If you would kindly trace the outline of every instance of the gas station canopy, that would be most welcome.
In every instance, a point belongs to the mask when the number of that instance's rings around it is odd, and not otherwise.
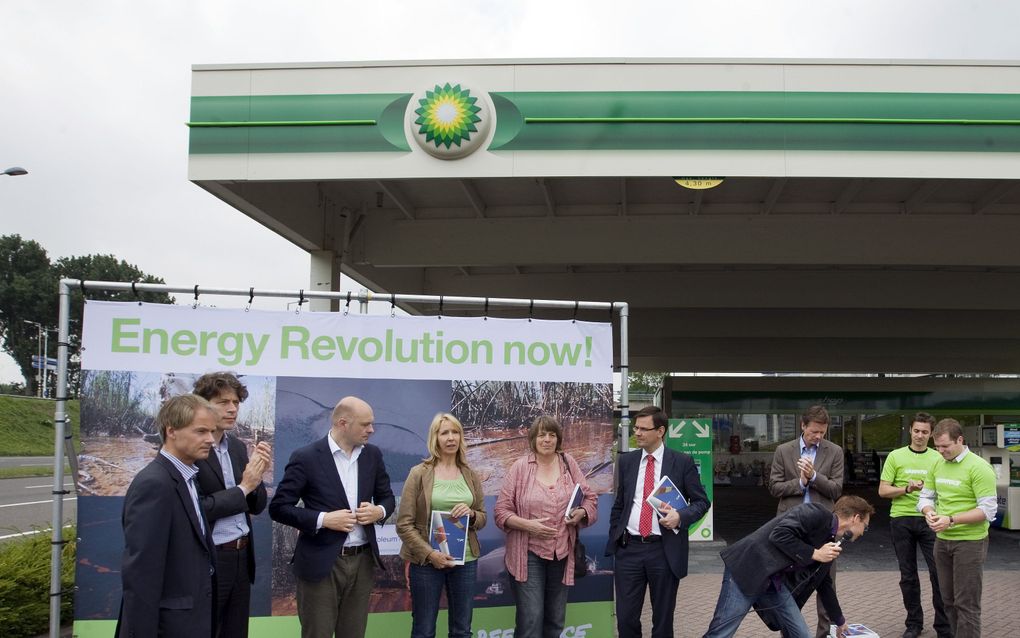
[[[1004,373],[1020,371],[1020,249],[1020,63],[851,61],[617,60],[468,61],[195,66],[191,101],[189,176],[196,184],[308,251],[312,257],[309,289],[337,289],[341,271],[375,292],[625,301],[631,305],[630,353],[633,370]]]

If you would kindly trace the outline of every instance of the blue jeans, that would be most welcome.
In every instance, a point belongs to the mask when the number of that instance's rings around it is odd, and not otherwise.
[[[516,605],[514,638],[559,638],[564,626],[568,589],[563,580],[566,558],[559,560],[547,560],[541,558],[532,552],[528,552],[527,569],[527,581],[519,582],[511,577],[511,583],[516,601]]]
[[[749,597],[742,592],[734,580],[728,567],[723,574],[722,586],[711,623],[703,638],[730,638],[734,635],[755,602],[762,608],[768,609],[780,622],[786,635],[792,638],[812,638],[801,612],[789,591],[783,586],[776,592],[770,584],[768,589],[753,597]]]
[[[429,565],[424,566],[411,564],[409,570],[409,579],[412,604],[412,625],[411,638],[433,638],[436,634],[436,622],[439,610],[441,593],[445,588],[448,605],[448,634],[450,638],[471,638],[472,634],[471,628],[477,564],[477,559],[460,566],[439,570]]]

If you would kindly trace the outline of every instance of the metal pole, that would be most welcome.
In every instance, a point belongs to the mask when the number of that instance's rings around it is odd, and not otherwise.
[[[42,394],[43,398],[49,398],[48,389],[48,340],[49,328],[45,328],[42,330],[43,334],[43,355],[41,372],[42,370]]]
[[[37,355],[41,357],[42,351],[42,326],[40,323],[30,322],[35,324],[37,328]],[[41,367],[37,369],[37,375],[36,379],[37,383],[37,395],[40,399],[42,396],[42,383],[44,371]]]
[[[620,452],[629,452],[629,428],[630,424],[629,411],[629,363],[628,330],[629,306],[624,302],[620,308],[620,358],[621,380],[621,431]]]
[[[52,517],[50,600],[50,638],[59,638],[61,623],[61,602],[62,598],[61,561],[64,542],[62,535],[63,497],[67,492],[64,488],[64,438],[65,434],[67,391],[67,371],[69,327],[70,293],[66,283],[62,280],[59,286],[59,306],[56,401],[55,406],[54,472]]]

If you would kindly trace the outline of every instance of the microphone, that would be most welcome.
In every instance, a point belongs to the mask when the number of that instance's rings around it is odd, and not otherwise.
[[[844,544],[852,541],[853,535],[851,531],[846,531],[835,543],[837,547],[841,547]]]

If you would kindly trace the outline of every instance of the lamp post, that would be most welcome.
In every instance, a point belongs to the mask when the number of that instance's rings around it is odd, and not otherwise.
[[[23,322],[30,325],[34,325],[37,329],[37,365],[43,366],[37,368],[36,381],[37,379],[37,396],[41,398],[43,395],[43,382],[45,371],[45,359],[43,353],[43,334],[44,328],[40,323],[25,319],[23,319]]]
[[[37,329],[37,350],[38,356],[36,362],[38,372],[36,377],[37,381],[37,395],[41,398],[48,398],[48,374],[49,370],[48,343],[48,336],[49,332],[58,332],[55,328],[46,327],[39,323],[27,319],[23,319],[24,323],[34,325]]]
[[[29,172],[23,168],[18,166],[14,166],[7,169],[2,173],[3,175],[14,176],[19,176],[27,174]]]

